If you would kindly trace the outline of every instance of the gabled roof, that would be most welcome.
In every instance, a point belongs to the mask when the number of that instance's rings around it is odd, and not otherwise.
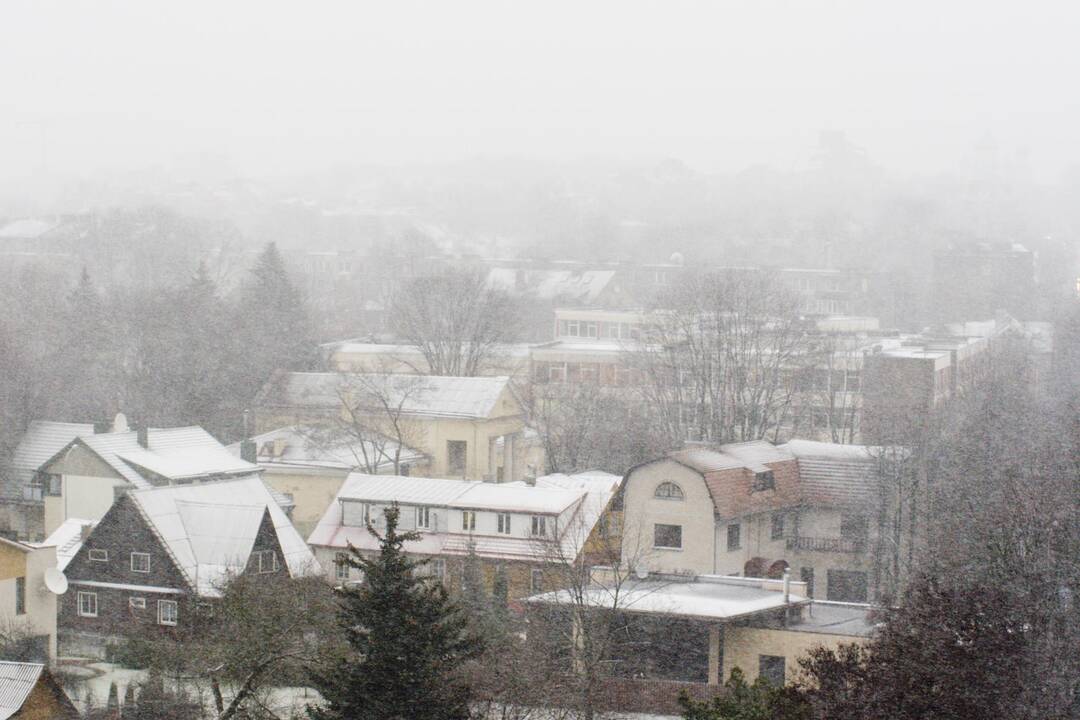
[[[43,664],[4,661],[0,661],[0,720],[4,720],[11,717],[21,710],[28,697],[42,675],[44,668]]]
[[[276,532],[286,566],[292,576],[316,574],[318,567],[311,552],[261,480],[253,476],[245,479],[204,484],[162,487],[132,492],[129,496],[145,519],[158,534],[197,593],[204,596],[217,596],[228,576],[245,568],[263,518],[268,513]]]
[[[79,436],[93,434],[94,426],[90,424],[43,421],[33,421],[29,426],[16,447],[12,462],[18,481],[24,483],[29,481],[42,464],[49,460]]]
[[[386,397],[389,406],[401,408],[404,415],[478,419],[491,418],[499,400],[511,385],[508,377],[462,377],[420,376],[412,374],[362,374],[277,372],[260,391],[255,401],[255,405],[300,407],[323,410],[334,410],[341,406],[341,393],[355,397],[373,392]]]
[[[250,438],[256,445],[256,460],[261,465],[317,467],[345,470],[351,470],[360,466],[366,457],[379,458],[379,453],[375,443],[365,440],[329,437],[325,431],[302,425],[292,425],[267,432]],[[415,463],[425,459],[423,452],[405,446],[401,450],[400,461],[404,463]],[[383,449],[383,455],[393,456],[399,446],[392,439],[386,438],[377,444]],[[228,446],[228,450],[236,456],[240,456],[242,443],[238,442]],[[390,459],[382,459],[378,465],[392,468],[393,464]]]

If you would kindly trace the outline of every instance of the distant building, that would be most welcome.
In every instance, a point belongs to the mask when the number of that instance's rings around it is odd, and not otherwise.
[[[384,524],[383,511],[394,502],[400,507],[399,529],[421,532],[421,539],[404,544],[406,553],[429,560],[428,571],[454,588],[461,588],[464,561],[471,551],[476,555],[489,590],[494,586],[496,573],[504,573],[510,600],[552,588],[558,575],[550,571],[553,566],[561,568],[587,555],[600,540],[599,535],[613,528],[602,520],[621,479],[608,473],[596,472],[571,476],[555,475],[538,478],[532,486],[522,482],[494,484],[472,481],[351,474],[308,541],[332,581],[342,583],[360,579],[343,559],[350,545],[368,554],[378,551],[378,539],[367,530],[368,521],[377,529]]]
[[[195,484],[258,475],[259,468],[232,455],[220,443],[200,427],[129,429],[122,414],[110,425],[81,425],[40,422],[32,423],[16,451],[24,481],[30,465],[45,456],[24,489],[30,496],[44,496],[44,534],[50,534],[71,516],[94,521],[102,518],[118,496],[127,490],[161,486]],[[67,440],[59,449],[53,450],[61,440]]]
[[[135,633],[181,634],[213,619],[213,603],[231,577],[246,573],[267,578],[315,575],[321,572],[311,552],[269,490],[257,476],[201,485],[162,487],[134,490],[121,496],[86,536],[73,543],[58,537],[70,557],[65,568],[70,588],[59,603],[60,642],[66,653],[99,654],[112,639]]]
[[[515,480],[526,476],[526,464],[537,465],[538,459],[531,459],[522,441],[525,422],[524,408],[512,389],[509,377],[446,377],[403,374],[366,374],[278,372],[267,382],[253,402],[256,433],[268,432],[282,427],[306,424],[363,423],[375,432],[398,438],[390,426],[397,424],[409,446],[423,453],[430,461],[430,472],[438,476],[494,480]]]
[[[290,426],[267,432],[229,446],[230,452],[258,465],[268,486],[290,499],[293,505],[290,517],[299,532],[305,537],[311,532],[337,494],[346,477],[352,472],[373,469],[379,474],[394,474],[392,458],[397,457],[402,470],[414,475],[428,475],[430,468],[430,460],[420,451],[407,447],[402,448],[388,438],[382,438],[377,442],[335,438],[311,426]]]
[[[19,662],[0,661],[0,716],[6,720],[76,720],[81,716],[60,685],[43,664]]]
[[[954,322],[976,317],[992,317],[1000,310],[1022,320],[1031,320],[1036,310],[1035,254],[1022,245],[1002,243],[969,243],[956,245],[934,253],[931,295],[933,299],[933,314],[937,322]]]

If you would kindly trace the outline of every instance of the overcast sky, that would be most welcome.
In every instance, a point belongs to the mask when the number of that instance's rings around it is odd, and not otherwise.
[[[1026,154],[1036,175],[1050,179],[1080,160],[1079,2],[896,1],[590,2],[452,1],[310,2],[222,1],[1,0],[0,5],[0,175],[7,184],[40,170],[89,177],[103,169],[129,170],[151,165],[181,166],[197,156],[223,157],[241,172],[257,175],[315,169],[345,162],[408,163],[448,160],[479,153],[536,155],[561,159],[584,155],[679,158],[701,171],[729,171],[762,162],[788,169],[806,164],[820,129],[842,129],[881,163],[898,170],[922,172],[958,167],[976,142],[992,140],[1006,152]]]

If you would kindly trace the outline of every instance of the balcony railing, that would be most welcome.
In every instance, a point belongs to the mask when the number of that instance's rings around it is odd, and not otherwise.
[[[789,551],[823,552],[842,553],[863,553],[866,549],[866,539],[858,539],[822,537],[793,536],[787,538],[786,546]]]

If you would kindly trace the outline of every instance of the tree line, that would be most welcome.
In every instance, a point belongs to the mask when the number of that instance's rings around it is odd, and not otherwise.
[[[30,421],[47,420],[89,423],[107,420],[120,410],[137,423],[161,427],[199,424],[224,442],[237,438],[244,432],[244,410],[275,368],[308,369],[315,361],[315,340],[304,298],[289,277],[276,246],[268,244],[237,288],[227,292],[221,290],[203,263],[189,277],[178,276],[171,285],[104,287],[85,269],[72,287],[60,276],[33,267],[7,278],[0,288],[6,311],[0,322],[0,362],[6,370],[0,380],[3,458],[7,458]]]

